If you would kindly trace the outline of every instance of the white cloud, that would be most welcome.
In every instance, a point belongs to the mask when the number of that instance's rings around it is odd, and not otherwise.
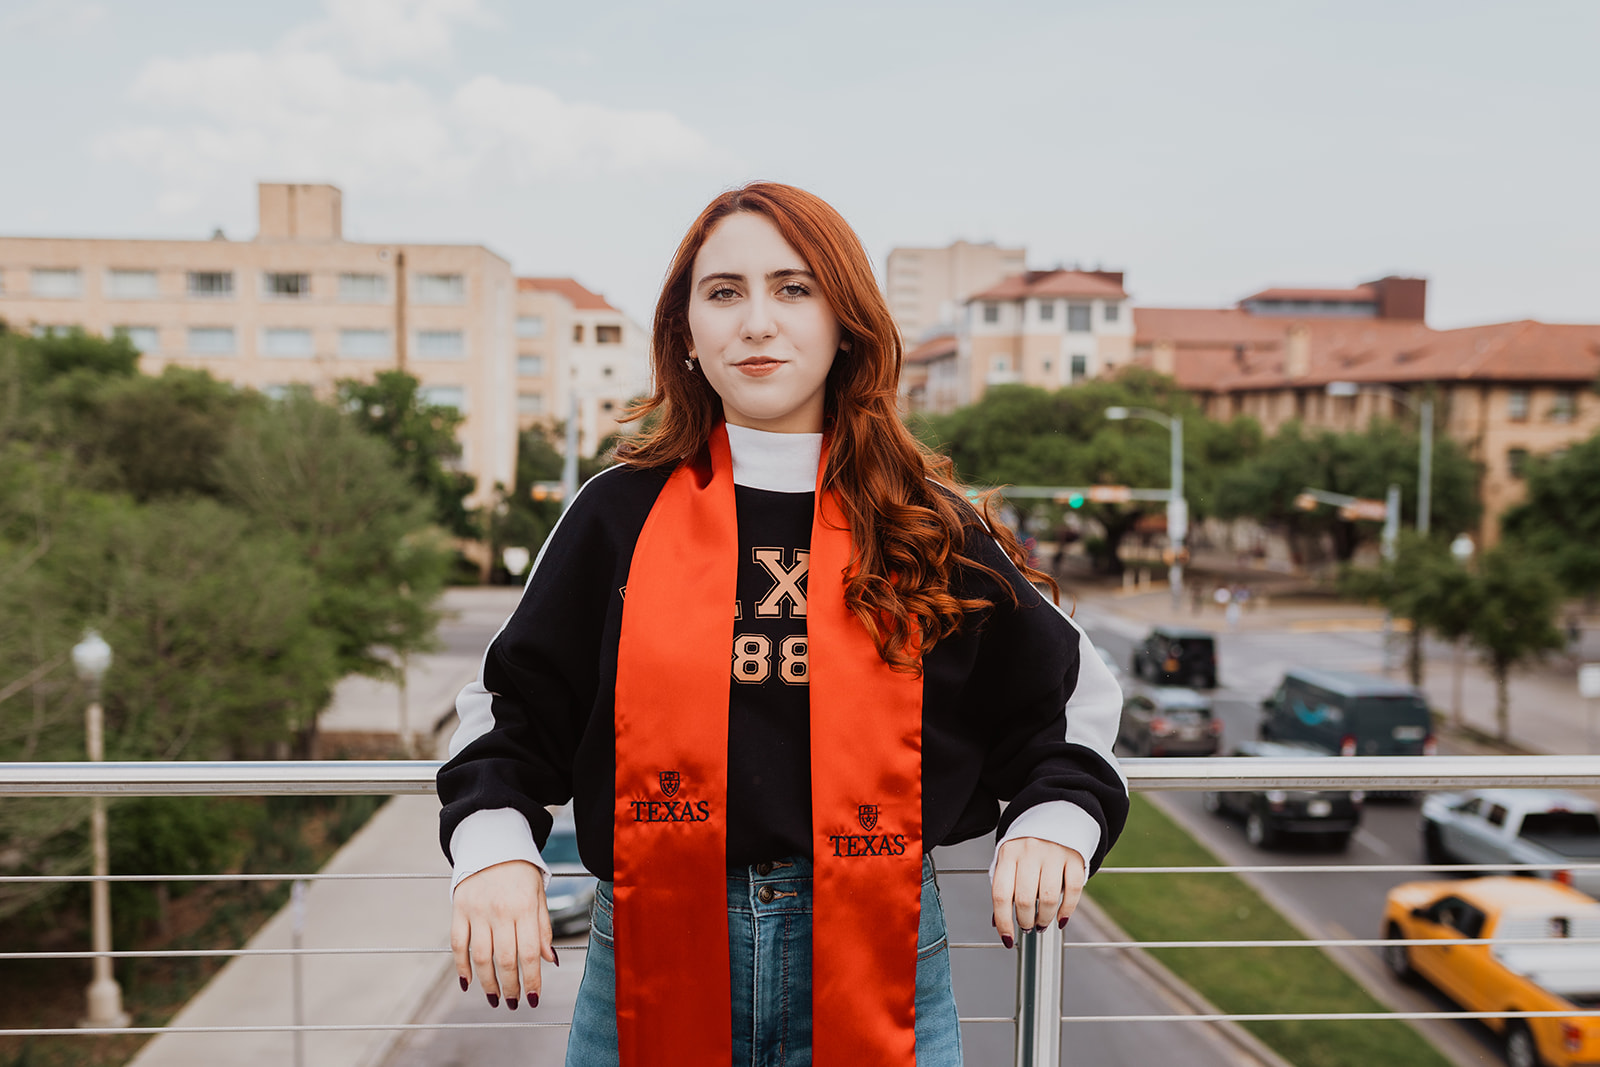
[[[0,12],[0,35],[17,38],[53,36],[78,36],[104,23],[109,11],[103,3],[65,2],[61,0],[39,0],[39,2],[7,12]]]
[[[458,25],[490,26],[494,21],[479,0],[325,0],[326,17],[291,32],[286,42],[292,47],[334,47],[368,67],[393,62],[418,61],[432,62],[447,59],[453,48],[453,34]]]
[[[155,113],[155,120],[119,126],[93,139],[92,150],[102,160],[129,164],[161,181],[161,210],[178,215],[237,193],[259,179],[331,180],[351,190],[449,194],[543,178],[702,169],[726,162],[705,137],[668,112],[566,101],[548,88],[481,75],[442,92],[401,76],[352,70],[338,52],[306,43],[315,35],[304,28],[270,51],[239,50],[186,59],[159,59],[146,64],[131,87],[131,99]],[[447,40],[450,24],[478,16],[477,0],[329,0],[330,22],[350,30],[386,11],[399,14],[392,35],[369,55],[428,55],[424,40]]]

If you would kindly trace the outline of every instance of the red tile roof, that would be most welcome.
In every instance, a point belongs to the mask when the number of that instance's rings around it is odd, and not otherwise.
[[[925,364],[955,354],[958,349],[958,340],[954,334],[943,334],[929,339],[918,344],[905,354],[903,361],[908,364]]]
[[[1378,298],[1377,290],[1368,284],[1346,289],[1304,288],[1270,288],[1243,298],[1240,303],[1269,300],[1294,301],[1376,302]]]
[[[566,277],[518,277],[517,282],[518,291],[544,291],[557,293],[565,297],[577,310],[619,310],[608,303],[602,295],[590,291],[574,279]]]
[[[1450,330],[1434,330],[1421,323],[1395,320],[1299,317],[1259,318],[1237,310],[1135,308],[1135,363],[1153,365],[1158,344],[1172,345],[1174,378],[1187,390],[1219,392],[1280,388],[1287,385],[1322,386],[1337,380],[1395,383],[1458,380],[1586,383],[1600,378],[1600,325],[1553,325],[1529,320]],[[1308,360],[1306,374],[1290,379],[1285,368],[1289,330],[1305,328]]]
[[[1071,270],[1030,271],[1008,277],[989,289],[973,295],[970,300],[999,301],[1018,300],[1033,297],[1070,297],[1110,299],[1125,299],[1127,294],[1121,284],[1097,273]]]

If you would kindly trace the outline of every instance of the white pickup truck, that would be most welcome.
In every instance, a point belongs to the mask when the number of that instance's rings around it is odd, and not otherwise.
[[[1581,796],[1550,790],[1526,789],[1489,789],[1429,795],[1421,809],[1424,853],[1428,862],[1482,865],[1488,871],[1503,870],[1505,864],[1600,864],[1600,805]],[[1600,868],[1536,872],[1542,877],[1553,877],[1592,896],[1600,897]]]

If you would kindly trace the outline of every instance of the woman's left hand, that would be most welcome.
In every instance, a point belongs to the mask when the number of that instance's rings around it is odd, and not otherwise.
[[[992,886],[994,925],[1007,947],[1012,947],[1018,929],[1043,929],[1052,920],[1064,925],[1077,906],[1086,878],[1085,862],[1079,852],[1056,843],[1032,837],[1019,837],[1006,842],[999,848]]]

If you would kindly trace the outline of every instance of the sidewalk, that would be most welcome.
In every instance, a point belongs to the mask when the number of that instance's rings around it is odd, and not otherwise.
[[[428,873],[439,879],[312,881],[307,890],[303,948],[429,948],[430,952],[305,956],[302,963],[304,1022],[314,1025],[347,1025],[371,1022],[409,1023],[416,1018],[453,965],[448,954],[448,869],[438,844],[438,802],[431,794],[393,797],[323,868],[324,873]],[[285,1025],[295,1022],[293,967],[288,956],[235,957],[171,1020],[174,1027]],[[291,1033],[158,1034],[130,1062],[130,1067],[210,1067],[216,1063],[245,1067],[292,1067],[296,1061]],[[418,753],[441,759],[450,730],[434,735],[434,724],[451,711],[456,692],[476,675],[482,648],[468,654],[458,633],[455,650],[411,660],[407,687],[412,729],[421,740]],[[357,678],[342,682],[320,724],[325,734],[387,736],[397,750],[400,722],[399,687]],[[304,1034],[304,1064],[314,1067],[374,1067],[383,1062],[401,1031],[349,1031]],[[457,627],[464,618],[494,627],[512,611],[520,589],[449,590],[442,605]],[[249,941],[248,948],[287,948],[292,945],[292,909],[286,906]]]

